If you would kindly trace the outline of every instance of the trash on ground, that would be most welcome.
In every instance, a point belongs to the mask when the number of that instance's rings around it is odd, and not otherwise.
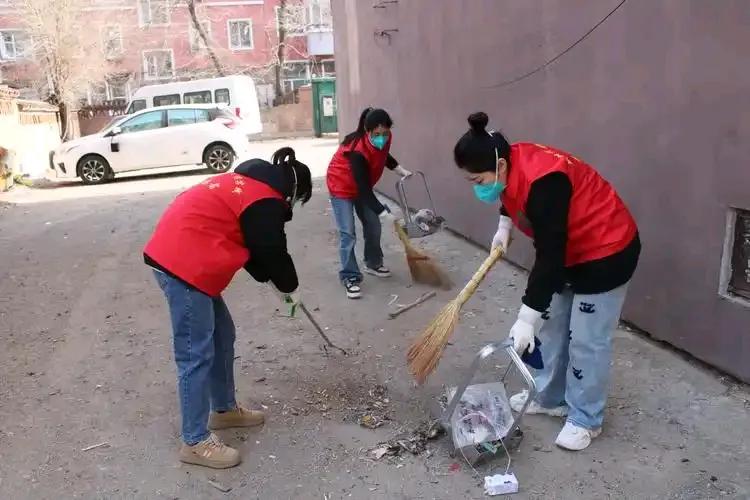
[[[214,479],[208,479],[208,483],[213,487],[218,490],[225,493],[229,492],[233,489],[231,488],[233,487],[227,486],[219,482]]]
[[[393,319],[403,313],[419,305],[429,299],[436,296],[436,291],[430,291],[422,295],[414,301],[408,304],[403,305],[401,304],[396,304],[397,308],[394,310],[388,313],[389,319]]]
[[[110,446],[108,442],[104,442],[96,444],[84,448],[80,451],[85,452],[90,451],[99,448],[108,447]]]
[[[370,429],[375,429],[380,427],[385,424],[386,419],[384,417],[376,415],[366,414],[368,415],[363,415],[360,419],[359,424],[363,427]]]
[[[436,438],[443,433],[443,429],[438,421],[431,421],[420,424],[413,432],[400,435],[386,442],[379,445],[369,452],[377,461],[385,456],[398,456],[403,452],[407,452],[413,455],[418,455],[426,451],[427,442]]]
[[[485,476],[484,483],[484,488],[487,495],[492,496],[517,493],[519,489],[519,485],[516,476],[512,473],[508,473],[506,474],[498,474],[491,476]]]

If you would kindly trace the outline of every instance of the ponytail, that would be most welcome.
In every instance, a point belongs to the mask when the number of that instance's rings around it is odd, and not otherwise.
[[[374,108],[368,106],[361,113],[358,122],[357,129],[353,132],[347,135],[342,142],[343,145],[348,145],[356,139],[363,138],[366,132],[365,128],[365,124],[367,116]]]
[[[290,147],[283,147],[274,152],[272,159],[272,164],[276,166],[287,163],[291,163],[293,164],[296,160],[295,155],[295,151]]]
[[[311,173],[307,165],[297,160],[295,152],[291,147],[283,147],[275,151],[272,157],[272,164],[276,167],[280,167],[284,170],[286,175],[290,182],[296,183],[297,197],[304,205],[311,198],[312,192],[312,182]],[[296,200],[289,200],[292,203]]]

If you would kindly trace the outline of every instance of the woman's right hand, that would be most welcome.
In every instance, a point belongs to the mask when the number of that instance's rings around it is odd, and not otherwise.
[[[511,219],[509,217],[501,215],[499,220],[497,232],[495,234],[492,241],[491,249],[494,250],[497,246],[502,247],[503,252],[507,252],[510,241],[510,235],[513,224]]]

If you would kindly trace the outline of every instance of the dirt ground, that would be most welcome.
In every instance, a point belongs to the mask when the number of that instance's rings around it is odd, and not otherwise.
[[[395,276],[387,280],[366,279],[362,301],[348,301],[336,279],[336,239],[325,189],[319,178],[311,204],[297,211],[287,230],[307,303],[334,341],[354,352],[349,357],[323,353],[318,336],[306,321],[279,317],[273,293],[239,272],[225,296],[238,328],[236,371],[239,401],[268,409],[268,424],[257,430],[222,432],[222,437],[241,450],[245,462],[237,468],[219,472],[180,464],[176,459],[179,420],[169,324],[164,301],[140,253],[161,211],[179,190],[206,178],[202,173],[186,172],[120,180],[100,188],[70,184],[38,189],[19,188],[0,197],[0,237],[0,498],[287,499],[432,499],[483,498],[482,476],[503,471],[507,462],[501,457],[473,471],[461,458],[450,458],[447,436],[431,442],[423,455],[373,459],[368,450],[428,419],[444,384],[454,383],[482,344],[506,337],[524,287],[525,275],[507,264],[498,265],[464,310],[462,320],[436,374],[425,387],[415,387],[404,363],[408,343],[455,292],[446,292],[393,320],[387,320],[388,302],[413,300],[423,291],[410,283],[402,251],[392,232],[385,230],[384,251]],[[521,482],[521,499],[667,499],[750,498],[750,393],[743,387],[636,333],[622,330],[616,334],[613,382],[604,432],[588,450],[575,454],[558,449],[552,444],[562,422],[532,415],[524,421],[525,438],[512,455],[511,469]],[[487,253],[444,231],[424,243],[459,283],[465,283]],[[293,146],[319,177],[336,144],[331,140],[295,140]],[[507,361],[501,357],[489,363],[478,379],[495,380]],[[384,425],[374,430],[358,425],[363,414],[387,418]],[[267,157],[280,142],[258,144],[258,156]],[[232,489],[223,493],[215,485]]]

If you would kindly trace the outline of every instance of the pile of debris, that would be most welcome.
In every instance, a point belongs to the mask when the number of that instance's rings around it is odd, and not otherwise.
[[[393,457],[400,456],[403,452],[407,452],[413,455],[419,455],[425,452],[427,448],[427,442],[435,439],[443,434],[444,430],[439,421],[430,421],[421,423],[413,432],[402,434],[386,442],[380,444],[375,448],[370,450],[370,454],[374,459],[379,460],[385,456]]]

